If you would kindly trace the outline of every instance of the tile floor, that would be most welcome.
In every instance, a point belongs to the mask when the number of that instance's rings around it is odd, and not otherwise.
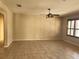
[[[77,47],[73,45],[67,43],[63,41],[20,41],[18,42],[13,42],[10,46],[9,48],[4,48],[6,49],[0,48],[0,59],[79,59],[79,47]]]

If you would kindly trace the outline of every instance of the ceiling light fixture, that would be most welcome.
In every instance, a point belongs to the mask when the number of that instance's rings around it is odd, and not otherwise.
[[[50,12],[51,10],[52,9],[48,8],[49,13],[46,15],[46,18],[51,18],[55,16],[59,16],[59,14],[53,14]]]
[[[22,5],[21,0],[17,0],[16,6],[18,7],[22,7]]]
[[[17,7],[22,7],[22,5],[21,4],[17,4],[16,3]]]

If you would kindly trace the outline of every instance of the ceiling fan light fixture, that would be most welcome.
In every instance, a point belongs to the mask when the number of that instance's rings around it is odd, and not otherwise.
[[[48,19],[49,18],[53,17],[52,13],[48,13],[50,14],[47,14]]]
[[[59,16],[59,14],[53,14],[50,12],[51,10],[52,9],[48,8],[49,13],[46,15],[46,18],[51,18],[55,16]]]

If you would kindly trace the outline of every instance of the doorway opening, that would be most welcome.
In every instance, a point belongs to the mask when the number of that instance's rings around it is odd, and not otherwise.
[[[4,15],[0,13],[0,47],[3,47],[4,45]]]

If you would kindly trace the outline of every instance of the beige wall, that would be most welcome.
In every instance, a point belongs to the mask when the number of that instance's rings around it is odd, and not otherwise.
[[[63,40],[75,45],[79,46],[79,38],[71,37],[66,35],[67,22],[67,19],[75,16],[70,16],[68,17],[64,17],[62,20],[62,34]]]
[[[5,38],[4,36],[5,40],[5,45],[6,47],[9,46],[12,41],[12,35],[13,37],[12,32],[12,25],[13,27],[12,22],[12,18],[13,20],[12,16],[12,12],[11,12],[9,8],[8,10],[8,8],[5,4],[0,1],[0,14],[1,12],[4,16],[4,22],[5,30],[4,28],[5,32]]]
[[[61,29],[60,31],[61,27],[61,20],[57,17],[52,18],[50,19],[46,19],[46,16],[44,15],[45,16],[41,15],[32,15],[18,14],[13,14],[15,15],[14,18],[15,18],[14,21],[13,26],[14,24],[14,40],[51,40],[62,39],[60,38],[61,36]]]

